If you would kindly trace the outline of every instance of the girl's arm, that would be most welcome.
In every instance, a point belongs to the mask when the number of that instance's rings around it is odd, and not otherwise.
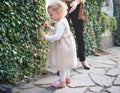
[[[56,30],[54,34],[52,35],[44,35],[44,38],[49,41],[53,42],[59,40],[62,36],[64,32],[65,27],[64,23],[60,22],[59,21],[56,25],[55,30]]]
[[[50,26],[50,30],[54,32],[54,27],[52,26]]]

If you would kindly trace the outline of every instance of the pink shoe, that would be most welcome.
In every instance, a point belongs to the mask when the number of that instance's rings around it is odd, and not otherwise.
[[[53,87],[58,88],[64,88],[66,85],[64,81],[56,81],[58,82],[53,82],[52,85]]]
[[[66,84],[70,84],[71,83],[71,79],[69,78],[70,77],[66,78]]]

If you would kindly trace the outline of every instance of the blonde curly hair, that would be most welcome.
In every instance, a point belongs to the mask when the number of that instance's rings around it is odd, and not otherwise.
[[[61,14],[62,16],[66,16],[68,7],[67,6],[64,2],[58,0],[53,2],[48,5],[47,10],[49,9],[53,9],[52,10],[57,12]]]

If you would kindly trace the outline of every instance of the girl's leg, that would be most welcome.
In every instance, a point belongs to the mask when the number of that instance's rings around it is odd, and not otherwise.
[[[60,70],[59,73],[59,81],[52,83],[52,86],[58,88],[62,88],[66,86],[66,81],[65,83],[66,75],[66,71],[64,70]]]
[[[70,74],[70,70],[66,70],[66,84],[70,84],[71,83]]]
[[[66,75],[66,70],[62,70],[60,71],[59,72],[59,80],[61,81],[65,81]]]
[[[60,77],[60,81],[64,81],[66,84],[70,84],[71,83],[70,74],[70,70],[62,70],[64,71],[59,71],[60,76],[58,77]]]
[[[70,70],[66,70],[66,78],[69,78],[70,76]]]

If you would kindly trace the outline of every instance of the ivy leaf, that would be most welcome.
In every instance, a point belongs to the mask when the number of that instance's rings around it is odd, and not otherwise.
[[[9,2],[5,2],[5,3],[9,8],[10,6]]]

